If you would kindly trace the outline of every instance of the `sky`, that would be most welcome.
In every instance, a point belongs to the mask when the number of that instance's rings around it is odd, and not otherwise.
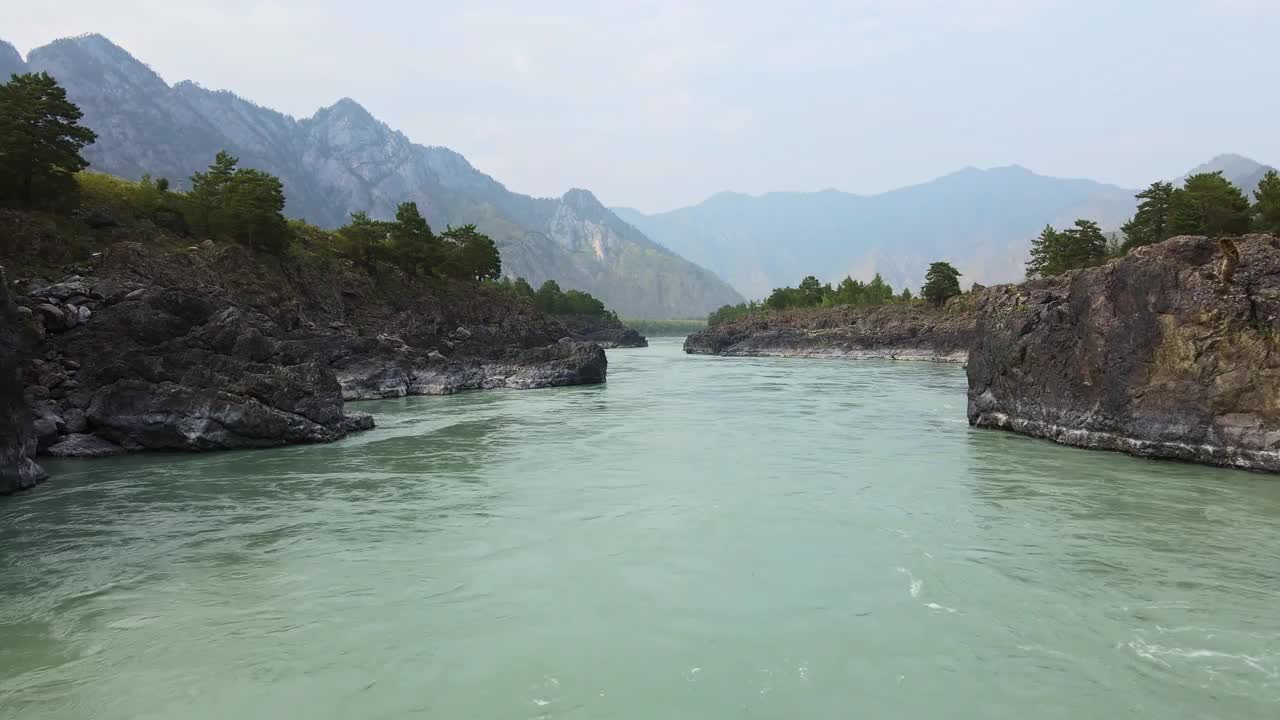
[[[1275,38],[1280,37],[1280,0],[920,0],[768,3],[734,0],[624,2],[233,0],[0,0],[0,36],[26,52],[57,38],[91,32],[104,34],[172,82],[190,79],[302,118],[347,96],[417,143],[448,146],[515,191],[553,197],[572,187],[590,188],[603,202],[654,212],[696,203],[717,192],[809,191],[830,188],[867,194],[925,181],[966,166],[1022,165],[1046,175],[1091,178],[1132,188],[1176,176],[1219,153],[1234,152],[1280,165],[1280,93],[1275,92]]]

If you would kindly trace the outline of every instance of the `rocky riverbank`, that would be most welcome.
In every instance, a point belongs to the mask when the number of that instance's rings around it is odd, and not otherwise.
[[[971,298],[955,298],[945,307],[890,305],[871,307],[841,307],[758,314],[710,327],[687,337],[684,347],[686,353],[730,356],[767,356],[913,360],[959,363],[966,362],[968,348],[973,341],[976,319]]]
[[[970,353],[968,416],[974,426],[1006,429],[1071,445],[1235,467],[1280,471],[1280,242],[1266,235],[1237,239],[1240,261],[1232,279],[1223,279],[1219,243],[1203,237],[1180,237],[1138,250],[1105,266],[990,290],[979,303],[976,341]]]
[[[26,359],[25,354],[30,338],[26,337],[28,328],[34,327],[29,312],[20,312],[10,295],[5,269],[0,266],[0,494],[6,494],[33,486],[45,478],[45,473],[33,460],[37,450],[37,442],[30,413],[23,396],[23,371]]]
[[[567,328],[575,339],[596,343],[605,349],[620,348],[642,348],[648,346],[648,340],[640,333],[613,317],[605,318],[587,315],[568,315],[555,318]]]
[[[32,335],[32,353],[24,359],[6,351],[0,369],[22,377],[0,389],[6,447],[0,450],[5,475],[29,479],[6,482],[10,490],[30,485],[35,474],[18,460],[32,443],[43,455],[93,457],[144,449],[213,450],[330,441],[373,425],[370,415],[346,410],[343,401],[488,388],[530,388],[604,382],[608,363],[599,345],[574,339],[572,331],[507,292],[474,284],[437,280],[421,284],[388,267],[372,274],[343,261],[310,255],[280,259],[258,255],[237,245],[207,242],[188,247],[117,240],[56,281],[28,277],[15,283],[15,298],[2,323],[6,341],[26,321]]]

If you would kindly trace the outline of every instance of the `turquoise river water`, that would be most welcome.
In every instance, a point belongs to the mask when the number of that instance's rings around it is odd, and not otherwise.
[[[362,403],[379,428],[332,445],[201,455],[143,455],[102,461],[48,463],[55,479],[28,494],[0,499],[0,718],[366,718],[1280,718],[1280,481],[1265,476],[1071,449],[965,424],[965,376],[960,368],[919,363],[687,357],[673,339],[647,349],[611,351],[608,385],[523,392],[500,391]]]

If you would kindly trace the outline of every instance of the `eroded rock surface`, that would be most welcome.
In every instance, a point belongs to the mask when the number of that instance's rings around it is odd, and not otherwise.
[[[412,394],[439,394],[494,387],[526,388],[604,382],[607,362],[599,345],[565,339],[570,331],[520,300],[499,291],[444,281],[422,284],[391,271],[376,279],[340,261],[263,258],[238,246],[208,243],[180,250],[121,241],[107,248],[91,266],[56,282],[32,281],[23,301],[39,339],[37,355],[24,363],[19,402],[28,413],[29,445],[47,454],[65,457],[95,457],[142,449],[210,450],[331,441],[374,425],[370,415],[345,409],[344,401]]]
[[[10,295],[9,282],[4,269],[0,266],[0,494],[7,494],[31,487],[45,478],[44,470],[32,460],[37,450],[37,441],[31,416],[23,397],[22,370],[24,363],[23,351],[26,344],[23,324],[32,320],[30,314],[20,314]]]
[[[683,346],[687,353],[732,356],[764,356],[872,358],[962,363],[966,360],[968,347],[972,340],[976,321],[970,298],[957,298],[943,308],[892,305],[859,308],[845,307],[759,314],[715,326],[689,336]]]
[[[976,341],[970,353],[968,415],[971,425],[1007,429],[1072,445],[1244,468],[1280,471],[1280,242],[1269,236],[1250,236],[1236,241],[1240,258],[1231,283],[1218,276],[1219,243],[1203,237],[1180,237],[1138,250],[1105,266],[988,290],[979,305]]]

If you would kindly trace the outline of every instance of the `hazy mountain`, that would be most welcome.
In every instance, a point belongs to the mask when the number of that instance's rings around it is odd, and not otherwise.
[[[721,279],[655,243],[617,217],[585,190],[571,190],[560,198],[535,198],[514,193],[448,148],[419,145],[377,120],[353,100],[345,99],[300,120],[257,105],[226,91],[211,91],[189,81],[170,86],[151,69],[102,36],[91,35],[57,41],[32,51],[26,61],[32,71],[47,71],[67,88],[69,98],[85,111],[84,123],[98,132],[98,141],[84,152],[94,169],[130,178],[167,176],[178,188],[188,187],[191,174],[208,166],[219,149],[227,149],[245,165],[280,175],[288,197],[287,214],[330,228],[344,223],[352,211],[363,210],[378,218],[392,218],[397,202],[415,200],[434,227],[473,223],[496,240],[502,254],[504,271],[538,284],[552,278],[565,287],[589,291],[624,316],[651,318],[698,316],[742,298]],[[6,49],[0,46],[0,63],[13,61]]]
[[[700,264],[713,269],[749,297],[762,297],[775,287],[794,284],[808,273],[826,280],[837,280],[847,274],[866,279],[879,271],[896,289],[906,285],[918,290],[929,262],[947,258],[963,271],[965,284],[974,281],[987,283],[1021,278],[1028,242],[1048,223],[1065,226],[1079,217],[1095,218],[1105,227],[1116,227],[1132,213],[1134,191],[1091,181],[1044,177],[1016,165],[985,170],[968,168],[923,184],[866,197],[830,190],[813,193],[769,193],[758,197],[724,192],[696,206],[648,216],[629,209],[615,209],[621,217],[660,242]]]
[[[964,273],[964,284],[1005,282],[1022,278],[1030,241],[1045,225],[1068,226],[1078,218],[1094,219],[1106,230],[1115,230],[1135,212],[1137,191],[1088,180],[1047,177],[1015,165],[984,170],[969,168],[925,183],[876,195],[861,196],[830,190],[811,193],[772,193],[756,196],[722,192],[695,206],[649,216],[629,208],[615,208],[616,213],[652,238],[701,265],[713,269],[748,297],[761,298],[777,287],[795,284],[808,273],[833,282],[848,274],[866,280],[879,271],[896,289],[906,285],[918,291],[929,261],[949,259]],[[1222,155],[1191,172],[1220,171],[1249,194],[1268,167],[1238,155]]]
[[[22,57],[12,45],[0,39],[0,83],[5,82],[9,79],[12,74],[19,74],[27,71],[25,62]]]
[[[1254,192],[1259,182],[1266,173],[1274,168],[1238,154],[1224,154],[1216,157],[1211,160],[1196,167],[1177,180],[1179,184],[1191,175],[1206,172],[1213,172],[1220,171],[1230,181],[1245,192],[1251,201],[1255,200]]]

